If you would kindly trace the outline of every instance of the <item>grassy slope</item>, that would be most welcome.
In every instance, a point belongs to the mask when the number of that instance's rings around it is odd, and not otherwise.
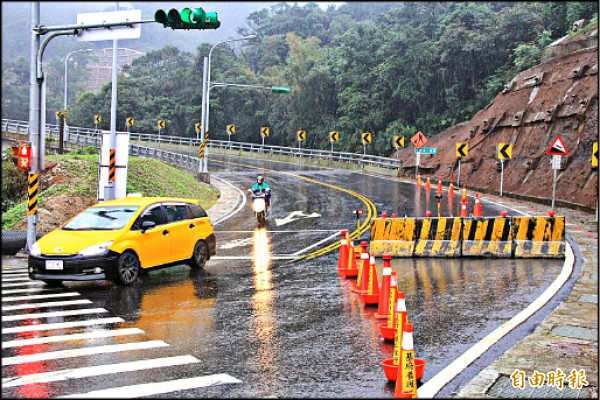
[[[52,216],[48,215],[44,206],[52,203],[57,199],[63,197],[68,198],[71,205],[69,215],[83,210],[90,202],[95,203],[97,189],[98,155],[64,154],[66,155],[46,155],[46,165],[49,171],[41,174],[41,188],[38,195],[38,214],[41,219],[53,218],[58,222],[67,220],[66,215],[60,215],[58,210],[51,209]],[[219,191],[210,186],[198,181],[188,174],[172,166],[153,159],[134,157],[129,157],[128,164],[127,193],[141,193],[145,196],[169,196],[197,198],[202,206],[206,209],[213,205],[219,197]],[[21,202],[15,205],[2,214],[2,230],[18,230],[25,225],[27,220],[26,209],[27,200],[26,195]],[[24,189],[28,183],[24,176]],[[44,213],[39,213],[39,209],[44,209]],[[52,169],[48,167],[56,163]]]

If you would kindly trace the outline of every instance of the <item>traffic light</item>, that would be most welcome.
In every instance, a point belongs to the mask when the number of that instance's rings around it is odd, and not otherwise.
[[[32,161],[31,150],[31,146],[27,145],[21,145],[18,149],[18,167],[23,170],[27,170],[31,167]]]
[[[172,9],[167,12],[164,10],[160,9],[155,12],[154,19],[157,22],[163,24],[164,28],[169,27],[173,29],[216,29],[220,27],[220,23],[216,12],[206,12],[201,8],[192,9],[190,8],[185,8],[180,11],[176,9]]]

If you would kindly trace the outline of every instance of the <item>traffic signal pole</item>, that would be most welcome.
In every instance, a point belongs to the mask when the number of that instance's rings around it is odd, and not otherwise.
[[[29,170],[28,181],[33,179],[37,180],[40,167],[39,162],[39,140],[40,136],[39,132],[40,106],[41,101],[40,96],[41,92],[37,77],[37,56],[40,44],[40,38],[33,29],[31,35],[30,61],[29,112],[29,126],[28,138],[31,144],[33,158],[31,166]],[[28,199],[27,222],[27,250],[29,250],[36,240],[37,206],[30,212],[30,206],[33,200],[37,203],[37,199],[33,197],[28,183]],[[32,25],[35,29],[39,27],[40,19],[40,6],[39,2],[32,2],[30,9]]]

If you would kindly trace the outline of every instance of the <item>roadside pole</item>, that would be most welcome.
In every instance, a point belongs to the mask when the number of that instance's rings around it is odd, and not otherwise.
[[[27,249],[30,250],[36,240],[37,208],[37,200],[38,174],[43,165],[41,165],[41,160],[39,141],[40,136],[39,132],[40,112],[40,85],[37,78],[37,57],[40,45],[40,39],[36,30],[40,25],[40,3],[32,1],[30,9],[32,25],[31,39],[30,60],[29,115],[29,131],[28,138],[32,148],[33,160],[28,175],[28,198],[27,221]]]

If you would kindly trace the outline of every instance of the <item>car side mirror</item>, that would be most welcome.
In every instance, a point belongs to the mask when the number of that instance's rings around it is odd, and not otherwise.
[[[147,230],[152,228],[156,226],[156,223],[152,221],[143,221],[141,225],[141,230],[143,234],[146,230]]]

